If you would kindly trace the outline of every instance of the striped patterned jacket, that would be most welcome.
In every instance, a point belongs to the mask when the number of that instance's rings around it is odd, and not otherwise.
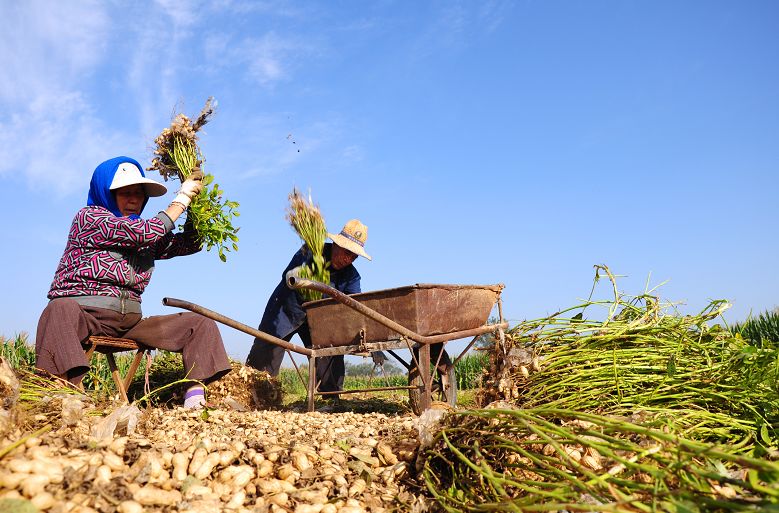
[[[97,206],[88,206],[79,210],[75,216],[68,237],[65,250],[58,266],[48,295],[49,299],[76,296],[105,296],[138,301],[149,282],[154,268],[154,261],[198,252],[201,248],[194,231],[173,233],[174,224],[163,211],[149,220],[118,217],[105,208]]]

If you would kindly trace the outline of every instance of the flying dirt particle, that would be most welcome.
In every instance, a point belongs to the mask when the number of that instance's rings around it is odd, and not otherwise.
[[[291,141],[293,145],[296,145],[296,141],[291,133],[289,133],[286,138],[286,139]],[[300,152],[300,149],[297,149],[297,152]]]

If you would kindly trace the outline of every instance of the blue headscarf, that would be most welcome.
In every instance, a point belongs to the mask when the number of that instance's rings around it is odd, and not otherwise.
[[[99,206],[107,209],[113,213],[116,217],[123,217],[117,205],[113,194],[110,187],[116,172],[120,164],[127,162],[137,166],[142,176],[145,176],[142,166],[135,160],[131,158],[123,156],[119,156],[101,163],[94,171],[91,179],[87,202],[87,206]],[[140,216],[133,214],[128,217],[131,219],[139,219]],[[142,206],[142,211],[148,201],[148,194]]]

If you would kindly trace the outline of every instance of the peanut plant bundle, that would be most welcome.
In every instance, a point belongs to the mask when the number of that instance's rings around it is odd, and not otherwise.
[[[520,409],[509,407],[454,412],[444,420],[445,427],[437,433],[431,446],[421,455],[423,479],[428,489],[446,511],[497,512],[575,511],[584,512],[647,512],[776,511],[779,506],[779,462],[769,459],[746,456],[729,446],[701,442],[673,434],[659,426],[637,424],[621,418],[550,408]]]
[[[185,114],[177,114],[169,127],[165,128],[155,140],[156,148],[154,152],[155,156],[148,170],[157,170],[165,180],[178,180],[183,182],[195,171],[202,171],[204,157],[198,145],[198,132],[209,120],[214,111],[215,105],[213,98],[209,98],[200,114],[193,123]],[[204,189],[192,201],[188,210],[187,221],[197,233],[202,243],[209,251],[215,247],[221,260],[226,262],[226,252],[239,249],[237,245],[239,228],[233,226],[233,217],[239,217],[238,203],[224,199],[222,190],[212,174],[204,174],[202,181]]]
[[[327,263],[324,258],[323,252],[327,233],[325,222],[320,210],[313,202],[310,196],[307,201],[296,188],[288,195],[289,203],[286,218],[294,230],[304,243],[313,258],[312,263],[302,266],[300,270],[300,277],[330,285],[330,274]],[[302,296],[308,301],[321,299],[322,295],[320,292],[307,289],[300,289]]]
[[[757,455],[776,447],[779,436],[779,350],[756,347],[719,325],[710,325],[729,305],[723,301],[713,301],[698,315],[680,315],[651,295],[642,295],[628,300],[619,293],[613,301],[598,302],[590,301],[547,318],[524,322],[509,330],[505,345],[496,344],[491,358],[490,372],[481,405],[497,399],[507,400],[526,408],[560,408],[663,422],[671,432],[698,440],[733,444],[743,452]],[[607,306],[609,313],[604,321],[586,320],[582,313],[597,306]]]

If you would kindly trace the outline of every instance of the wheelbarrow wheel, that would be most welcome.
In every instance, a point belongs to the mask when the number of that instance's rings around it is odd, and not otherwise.
[[[443,373],[436,369],[433,378],[431,400],[434,402],[442,402],[446,403],[452,407],[456,407],[457,393],[457,383],[455,375],[455,369],[452,364],[447,372]],[[408,384],[414,388],[409,389],[409,400],[411,409],[415,415],[419,415],[423,412],[421,404],[423,380],[421,375],[417,366],[413,365],[409,371]]]

